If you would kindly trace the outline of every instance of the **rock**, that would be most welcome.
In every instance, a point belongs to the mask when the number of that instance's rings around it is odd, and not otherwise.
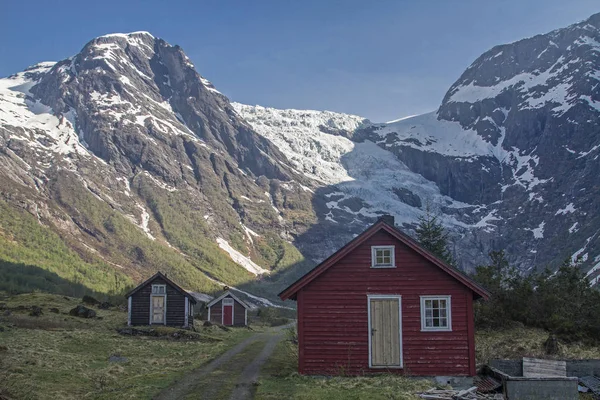
[[[84,318],[92,318],[96,317],[96,312],[93,310],[86,307],[82,305],[79,305],[69,311],[69,314],[73,316]]]
[[[547,355],[553,355],[558,354],[559,350],[559,346],[557,338],[556,338],[552,333],[544,343],[544,349]]]
[[[29,315],[37,317],[43,314],[41,307],[36,306],[32,306]]]
[[[7,346],[3,345],[0,345],[0,352],[4,352],[8,351],[8,350]]]
[[[422,206],[422,202],[419,196],[414,193],[408,189],[404,188],[392,188],[393,191],[396,195],[400,201],[411,206],[419,208]]]
[[[91,296],[87,295],[84,295],[82,299],[82,302],[89,305],[96,305],[100,304],[100,302]]]
[[[0,326],[0,332],[4,332],[5,328],[4,330],[4,327]]]
[[[50,308],[49,310],[50,312],[58,314],[60,312],[58,308]]]
[[[6,303],[0,303],[0,310],[4,310],[8,308],[7,307]]]
[[[126,362],[129,360],[125,357],[121,357],[120,354],[114,354],[110,356],[109,357],[108,361],[111,362]]]
[[[119,329],[116,330],[119,334],[131,336],[150,336],[154,337],[159,336],[159,334],[156,330],[152,329],[147,329],[149,330],[144,329],[130,328],[123,328]]]
[[[210,321],[209,322],[208,320],[204,322],[203,325],[205,327],[209,327],[213,325]]]
[[[99,310],[100,309],[108,309],[114,306],[114,305],[109,302],[103,302],[98,305]]]
[[[13,313],[9,310],[5,310],[3,314],[3,316],[9,316]]]

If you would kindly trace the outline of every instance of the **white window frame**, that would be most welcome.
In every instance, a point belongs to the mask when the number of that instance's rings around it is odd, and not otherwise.
[[[368,325],[368,346],[369,368],[372,369],[404,369],[402,333],[402,296],[393,294],[367,294]],[[399,331],[398,333],[399,337],[400,365],[396,366],[373,366],[372,361],[372,356],[371,313],[371,299],[398,300],[399,327]]]
[[[421,322],[421,331],[426,332],[435,332],[452,331],[452,316],[451,295],[428,295],[426,296],[420,296]],[[426,300],[446,300],[446,311],[447,327],[426,327],[426,309],[425,304]]]
[[[151,294],[154,295],[166,295],[166,284],[153,284],[151,290]],[[161,294],[158,290],[156,291],[155,292],[155,288],[159,288],[161,287],[163,288],[163,292]]]
[[[395,259],[395,245],[386,245],[384,246],[371,246],[371,268],[396,268]],[[384,264],[378,265],[376,261],[377,261],[377,250],[390,250],[391,254],[391,264]]]

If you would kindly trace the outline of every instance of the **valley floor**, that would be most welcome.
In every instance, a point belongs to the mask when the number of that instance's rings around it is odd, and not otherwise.
[[[99,318],[83,319],[68,315],[69,310],[79,304],[80,299],[37,293],[9,297],[0,295],[0,382],[0,399],[39,399],[43,398],[64,399],[150,399],[190,371],[205,365],[240,342],[257,333],[246,329],[232,329],[226,332],[215,326],[199,328],[190,338],[176,339],[178,329],[162,328],[156,330],[164,337],[125,336],[118,333],[117,329],[126,328],[127,312],[116,308],[101,310],[94,308]],[[41,307],[43,314],[37,317],[29,315],[31,305]],[[53,307],[58,313],[50,312]]]
[[[431,381],[386,375],[367,377],[305,377],[297,374],[297,347],[294,340],[294,330],[288,327],[223,330],[216,326],[204,327],[196,324],[197,333],[170,328],[156,328],[159,337],[121,335],[117,330],[125,327],[127,315],[124,309],[116,307],[107,310],[95,309],[98,318],[84,319],[71,316],[67,312],[79,303],[80,299],[37,293],[9,296],[0,294],[0,399],[37,399],[42,398],[65,399],[201,399],[205,400],[250,399],[264,400],[295,399],[418,399],[418,393],[434,386]],[[515,328],[499,331],[479,331],[476,336],[478,365],[494,358],[544,357],[543,344],[548,336],[547,332],[534,329]],[[575,344],[561,345],[555,358],[600,358],[600,348]],[[42,307],[42,316],[29,316],[32,306]]]

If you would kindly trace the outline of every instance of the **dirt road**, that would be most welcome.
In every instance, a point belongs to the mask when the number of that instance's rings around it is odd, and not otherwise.
[[[253,398],[255,386],[261,366],[268,360],[276,345],[285,337],[285,330],[288,326],[273,328],[266,332],[256,334],[244,340],[208,364],[187,374],[174,384],[157,395],[154,399],[159,400],[200,399],[206,400],[219,399],[244,400]]]

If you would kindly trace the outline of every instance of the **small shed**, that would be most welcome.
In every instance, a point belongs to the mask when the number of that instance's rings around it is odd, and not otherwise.
[[[247,326],[247,317],[249,306],[239,299],[228,290],[227,291],[207,304],[208,312],[208,321],[227,326]]]
[[[279,295],[282,300],[297,300],[297,323],[299,347],[299,373],[316,375],[357,374],[384,372],[417,376],[474,376],[476,372],[473,306],[474,299],[488,298],[489,293],[463,273],[443,262],[395,227],[393,217],[385,216],[286,289]]]
[[[194,305],[197,303],[194,297],[169,279],[162,273],[158,272],[125,295],[128,300],[128,325],[163,325],[181,327],[186,328],[193,324],[193,319]]]

